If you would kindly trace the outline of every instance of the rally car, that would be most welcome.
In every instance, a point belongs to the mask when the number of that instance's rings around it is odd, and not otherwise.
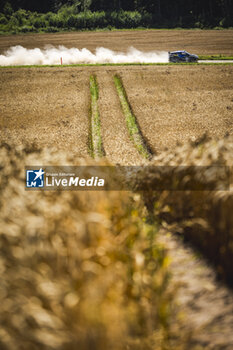
[[[189,52],[182,50],[184,51],[178,51],[168,52],[169,56],[169,62],[177,63],[178,62],[197,62],[198,60],[198,56],[193,54],[187,53]]]

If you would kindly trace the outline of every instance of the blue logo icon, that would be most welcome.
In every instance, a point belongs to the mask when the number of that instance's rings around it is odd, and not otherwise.
[[[44,187],[44,172],[41,167],[41,169],[39,170],[27,170],[26,173],[26,187],[31,188],[39,188]]]

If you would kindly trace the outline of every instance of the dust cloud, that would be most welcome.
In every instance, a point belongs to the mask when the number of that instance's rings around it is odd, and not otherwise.
[[[85,48],[80,49],[76,48],[67,48],[64,46],[52,47],[54,46],[47,46],[43,49],[38,48],[28,49],[21,46],[13,46],[6,51],[0,57],[0,66],[34,65],[51,65],[66,64],[81,64],[122,63],[168,63],[168,53],[164,51],[158,51],[144,52],[131,47],[125,52],[121,52],[113,51],[109,49],[101,47],[97,48],[94,53]]]

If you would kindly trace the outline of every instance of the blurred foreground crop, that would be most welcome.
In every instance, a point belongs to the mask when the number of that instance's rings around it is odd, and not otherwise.
[[[221,332],[216,336],[205,334],[204,348],[197,340],[197,333],[192,334],[184,328],[180,328],[179,319],[182,315],[174,315],[176,296],[174,285],[169,277],[168,257],[159,237],[158,221],[166,232],[175,232],[194,242],[217,267],[217,272],[228,281],[232,283],[233,235],[232,209],[233,205],[232,187],[227,191],[169,191],[145,192],[143,196],[130,192],[107,192],[25,191],[24,165],[93,165],[93,160],[76,159],[71,155],[53,150],[39,150],[30,146],[18,147],[3,143],[0,147],[0,297],[1,304],[0,321],[0,350],[33,349],[83,350],[128,349],[145,350],[222,349],[212,344],[227,344],[227,338],[222,343]],[[204,137],[197,142],[177,147],[173,153],[163,152],[151,161],[152,166],[173,166],[178,172],[181,165],[209,166],[233,166],[233,141],[230,137],[219,141],[211,141]],[[226,315],[221,315],[221,310],[216,311],[223,319],[214,321],[218,328],[222,320],[227,334],[230,328],[225,301],[232,298],[228,297],[217,304],[224,305]],[[136,181],[148,183],[151,178],[145,171]],[[186,311],[191,310],[182,322],[187,324],[192,314],[192,302]],[[214,173],[207,174],[203,181],[214,181]],[[223,297],[214,292],[210,300],[219,300]],[[192,290],[183,290],[183,299],[192,294]],[[150,225],[147,220],[148,208],[153,213]],[[203,179],[194,173],[195,182],[202,184]],[[201,294],[206,295],[205,289],[199,288]],[[106,165],[106,161],[100,161],[99,165]],[[201,315],[207,311],[204,306]],[[212,290],[218,290],[217,284]]]
[[[160,221],[173,232],[180,234],[186,239],[193,242],[216,267],[218,275],[232,285],[233,281],[233,218],[232,214],[233,204],[233,171],[233,137],[227,137],[219,141],[209,140],[207,135],[203,135],[196,143],[188,143],[177,147],[172,154],[168,152],[164,152],[153,158],[152,164],[158,166],[170,166],[174,167],[174,173],[177,173],[177,178],[182,170],[179,166],[183,165],[194,166],[194,173],[190,176],[183,177],[183,181],[188,183],[191,178],[195,183],[196,188],[204,189],[200,191],[175,191],[167,191],[150,193],[146,192],[144,198],[148,206],[152,207],[155,215],[160,218]],[[218,170],[218,167],[228,166],[229,172],[229,189],[224,191],[218,190],[210,191],[204,190],[210,182],[217,188],[221,186],[222,179],[214,173]],[[205,176],[200,176],[198,170],[198,166],[214,166],[209,171],[207,170]],[[149,182],[149,174],[143,173],[144,178],[136,181]]]
[[[143,219],[145,212],[139,196],[124,192],[65,192],[25,191],[24,165],[49,164],[54,165],[59,164],[86,165],[88,161],[73,159],[66,154],[44,151],[26,147],[14,147],[4,143],[0,148],[0,228],[0,299],[1,303],[0,324],[0,350],[35,349],[89,349],[93,350],[114,349],[165,349],[169,329],[168,320],[171,297],[167,291],[168,278],[167,261],[164,248],[156,242],[156,228],[146,223]]]

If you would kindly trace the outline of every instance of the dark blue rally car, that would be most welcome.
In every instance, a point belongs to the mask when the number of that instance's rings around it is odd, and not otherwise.
[[[169,58],[169,62],[177,63],[178,62],[197,62],[198,60],[198,56],[193,54],[187,53],[189,52],[182,50],[184,51],[178,51],[168,52]]]

